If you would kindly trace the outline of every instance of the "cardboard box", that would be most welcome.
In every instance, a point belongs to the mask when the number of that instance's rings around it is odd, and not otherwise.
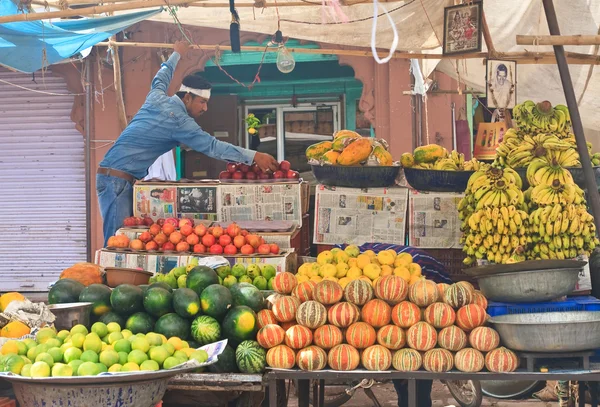
[[[423,192],[414,190],[410,190],[409,197],[408,229],[409,245],[414,247],[436,249],[462,248],[460,241],[461,234],[460,227],[462,222],[458,217],[458,212],[457,207],[459,200],[463,198],[465,194],[457,193]]]
[[[106,249],[101,249],[96,252],[95,263],[103,267],[111,267],[134,268],[142,269],[154,273],[167,273],[172,269],[179,266],[188,264],[192,257],[202,257],[200,256],[193,256],[188,253],[183,254],[175,253],[146,253],[122,251],[117,251]],[[291,250],[287,250],[278,255],[257,257],[241,256],[224,256],[232,265],[237,263],[252,264],[269,264],[273,265],[278,273],[287,271],[295,273],[297,266],[297,255],[295,251]]]

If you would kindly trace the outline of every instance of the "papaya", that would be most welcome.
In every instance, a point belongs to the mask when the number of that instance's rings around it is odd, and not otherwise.
[[[444,158],[445,154],[447,154],[447,151],[445,152],[443,147],[435,144],[431,144],[422,146],[415,149],[413,154],[415,163],[417,164],[426,163],[432,163],[439,159]]]
[[[377,145],[373,150],[373,155],[376,159],[380,166],[391,166],[393,162],[392,156],[384,147]]]
[[[331,151],[326,152],[321,158],[323,162],[327,164],[336,165],[338,159],[341,153],[333,150],[329,150]]]
[[[346,147],[343,151],[338,158],[337,163],[345,166],[356,165],[368,159],[373,149],[370,138],[361,138],[356,140]]]
[[[307,148],[305,152],[307,159],[319,159],[328,151],[332,149],[333,142],[329,141],[324,141],[312,145]]]
[[[353,135],[345,135],[336,138],[333,143],[332,148],[334,151],[341,152],[349,145],[356,140],[361,138],[361,136],[356,137]]]
[[[400,162],[403,168],[410,168],[414,166],[415,165],[415,161],[413,155],[410,153],[404,153],[401,155]]]
[[[360,138],[361,136],[357,132],[350,130],[344,129],[335,133],[333,137],[335,141],[338,137],[350,136],[354,138]]]

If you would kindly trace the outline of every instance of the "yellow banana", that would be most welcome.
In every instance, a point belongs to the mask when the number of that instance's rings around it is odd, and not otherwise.
[[[497,226],[498,233],[503,234],[504,234],[505,229],[505,225],[503,219],[498,217]]]

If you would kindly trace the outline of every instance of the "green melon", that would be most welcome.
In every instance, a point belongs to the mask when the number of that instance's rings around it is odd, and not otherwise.
[[[265,308],[265,299],[263,294],[257,287],[249,283],[241,282],[230,287],[231,294],[233,299],[233,306],[240,306],[244,305],[250,307],[253,311],[258,312]]]
[[[173,289],[170,285],[165,282],[161,282],[156,282],[148,286],[147,289],[151,288],[160,287],[166,289],[171,292]]]
[[[238,306],[230,309],[230,310],[222,321],[223,336],[229,340],[233,344],[238,344],[246,340],[253,339],[256,337],[257,329],[257,315],[252,309],[246,306]]]
[[[255,374],[263,372],[266,366],[266,352],[255,340],[247,340],[240,343],[235,352],[236,362],[241,373],[251,373]]]
[[[155,325],[154,330],[155,332],[163,335],[168,338],[173,337],[177,337],[185,341],[189,336],[190,332],[190,325],[189,321],[174,313],[169,313],[159,318]]]
[[[200,311],[200,301],[198,296],[194,290],[187,288],[182,288],[174,290],[173,297],[173,308],[177,314],[184,318],[192,318],[196,316]]]
[[[221,285],[213,284],[204,289],[200,297],[200,303],[203,313],[220,321],[226,314],[231,307],[233,302],[232,295],[228,289]]]
[[[126,323],[126,319],[122,316],[113,311],[109,311],[101,316],[98,321],[107,324],[113,322],[114,322],[118,323],[121,328],[124,328]]]
[[[215,271],[209,267],[203,266],[197,266],[192,269],[188,275],[186,282],[186,287],[192,289],[200,296],[203,290],[210,285],[215,284],[219,284],[219,279]]]
[[[143,305],[146,312],[155,317],[159,317],[173,311],[172,305],[173,295],[170,290],[160,287],[155,287],[151,288],[148,288],[143,298]]]
[[[81,293],[85,288],[85,286],[79,282],[75,280],[69,279],[61,279],[55,283],[49,291],[48,296],[48,303],[51,304],[72,303],[79,302],[79,297]]]
[[[93,303],[91,313],[96,316],[101,316],[112,310],[110,302],[110,298],[112,290],[107,286],[102,284],[91,284],[83,289],[79,297],[79,302],[89,302]]]
[[[209,316],[204,315],[198,317],[192,322],[191,329],[192,336],[201,346],[218,341],[221,337],[221,328],[217,320]]]
[[[137,312],[129,317],[126,322],[125,328],[129,330],[134,334],[140,333],[145,334],[152,331],[154,328],[155,322],[154,318],[150,315],[144,312]]]
[[[208,366],[208,371],[212,373],[218,374],[223,373],[235,373],[239,372],[236,361],[235,350],[231,346],[227,345],[219,356],[217,362],[213,364]]]
[[[143,292],[139,287],[128,284],[122,284],[113,289],[110,299],[113,310],[121,315],[131,315],[137,312],[143,311]]]

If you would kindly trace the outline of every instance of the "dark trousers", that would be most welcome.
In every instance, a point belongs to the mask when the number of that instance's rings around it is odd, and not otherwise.
[[[417,387],[417,407],[431,407],[432,405],[431,394],[433,381],[429,380],[416,380]],[[408,382],[405,380],[392,380],[398,397],[398,407],[408,407]]]

